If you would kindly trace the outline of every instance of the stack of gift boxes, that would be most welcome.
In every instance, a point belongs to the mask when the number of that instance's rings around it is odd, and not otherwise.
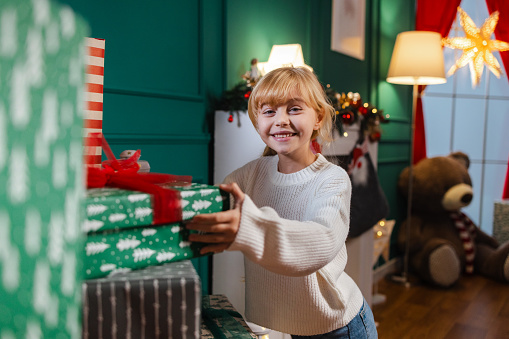
[[[203,184],[192,183],[180,186],[174,185],[164,187],[178,192],[180,221],[172,223],[154,224],[154,196],[143,192],[108,187],[88,189],[85,204],[86,218],[82,228],[85,235],[84,253],[83,316],[83,338],[156,337],[175,337],[200,338],[200,320],[201,282],[189,259],[200,256],[201,244],[188,242],[189,231],[185,229],[184,222],[197,214],[217,212],[228,209],[229,196],[217,187]]]
[[[153,211],[152,196],[146,193],[105,187],[107,188],[88,189],[86,201],[86,219],[82,230],[86,233],[85,247],[84,270],[86,279],[96,278],[140,268],[193,258],[199,256],[200,245],[196,243],[190,243],[187,239],[189,231],[185,229],[183,222],[190,219],[197,214],[218,212],[226,209],[229,201],[224,192],[220,191],[218,187],[202,184],[193,183],[188,185],[167,187],[179,191],[181,211],[181,221],[167,224],[153,225]]]
[[[102,97],[104,74],[104,54],[105,40],[87,38],[86,108],[84,112],[85,163],[88,167],[87,185],[100,188],[88,188],[85,203],[85,219],[81,227],[84,235],[83,255],[82,313],[82,338],[213,338],[217,337],[254,338],[240,315],[236,318],[214,309],[218,303],[208,302],[205,311],[207,321],[202,321],[202,299],[201,280],[189,259],[199,257],[202,245],[188,242],[189,231],[185,229],[184,222],[201,213],[213,213],[228,209],[229,196],[214,186],[188,182],[191,177],[180,177],[172,184],[154,184],[168,181],[160,179],[174,176],[155,173],[144,177],[145,171],[133,172],[140,151],[129,154],[130,158],[117,161],[102,134]],[[101,165],[102,150],[109,159]],[[107,181],[107,177],[115,177],[119,180]]]

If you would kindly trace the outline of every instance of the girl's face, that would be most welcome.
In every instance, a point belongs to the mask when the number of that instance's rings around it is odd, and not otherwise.
[[[258,131],[263,141],[279,155],[287,156],[298,159],[298,156],[304,156],[311,152],[309,145],[313,131],[320,129],[320,122],[317,114],[315,110],[307,105],[303,100],[298,97],[294,97],[288,101],[277,106],[273,106],[268,104],[264,104],[259,111],[257,117],[257,121]]]

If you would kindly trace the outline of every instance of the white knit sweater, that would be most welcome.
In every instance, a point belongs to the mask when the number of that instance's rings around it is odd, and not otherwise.
[[[348,233],[351,190],[350,178],[343,169],[328,162],[320,153],[317,160],[307,168],[291,174],[283,174],[277,171],[278,156],[262,157],[233,172],[225,179],[225,183],[236,182],[247,195],[243,204],[239,231],[235,240],[228,250],[241,250],[245,257],[246,283],[246,317],[249,321],[268,328],[286,333],[300,335],[310,335],[326,333],[348,324],[360,310],[364,298],[355,283],[344,271],[347,260],[345,241]]]

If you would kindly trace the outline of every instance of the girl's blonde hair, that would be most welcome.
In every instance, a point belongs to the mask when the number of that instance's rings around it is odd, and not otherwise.
[[[266,104],[273,106],[278,106],[289,101],[297,96],[304,101],[307,105],[315,110],[321,123],[319,129],[314,131],[310,141],[318,137],[322,143],[330,143],[332,140],[332,127],[335,116],[335,110],[325,92],[314,73],[306,68],[300,67],[284,67],[273,70],[262,77],[257,83],[250,96],[248,104],[248,113],[254,127],[258,130],[257,121],[257,117],[262,106]],[[277,153],[267,146],[264,151],[263,155],[274,155]]]

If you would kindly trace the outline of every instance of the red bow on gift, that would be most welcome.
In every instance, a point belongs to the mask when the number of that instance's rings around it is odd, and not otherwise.
[[[138,149],[130,158],[117,160],[102,133],[91,133],[86,140],[86,147],[94,145],[101,145],[108,159],[102,162],[103,169],[91,166],[87,166],[87,188],[99,188],[107,186],[134,191],[141,191],[152,195],[153,211],[153,224],[170,223],[180,221],[182,217],[179,191],[167,188],[163,188],[161,184],[188,185],[192,182],[192,176],[180,176],[168,174],[154,173],[138,173],[139,168],[138,161],[141,153]]]

